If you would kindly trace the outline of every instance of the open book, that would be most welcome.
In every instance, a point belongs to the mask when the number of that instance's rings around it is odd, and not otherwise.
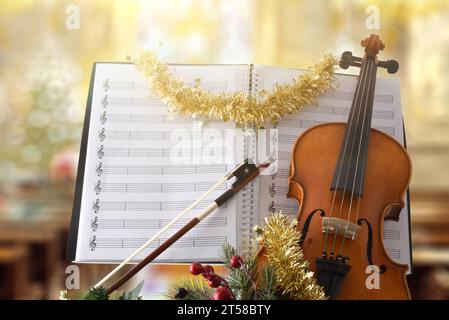
[[[168,108],[153,94],[133,64],[125,63],[96,63],[93,68],[81,148],[73,213],[68,246],[68,258],[77,262],[116,263],[125,258],[207,190],[245,157],[255,158],[260,151],[256,139],[249,139],[247,133],[230,122],[225,123],[185,117],[168,113]],[[273,174],[261,176],[246,187],[233,199],[188,233],[160,256],[158,262],[220,261],[220,249],[226,241],[242,252],[250,251],[256,244],[255,235],[252,229],[255,224],[262,225],[266,215],[275,210],[281,210],[293,218],[297,214],[298,206],[294,200],[287,198],[290,153],[295,140],[305,129],[322,122],[338,121],[345,122],[348,116],[357,79],[348,75],[337,75],[337,86],[318,99],[318,106],[307,106],[300,112],[283,118],[275,128],[278,144],[278,161]],[[200,77],[202,88],[214,92],[246,91],[254,95],[258,90],[271,89],[274,84],[290,82],[304,70],[251,65],[169,65],[172,72],[191,86]],[[399,79],[377,79],[372,125],[404,143]],[[401,212],[399,222],[386,221],[384,225],[384,241],[388,254],[396,261],[411,266],[409,204]],[[223,185],[198,206],[136,259],[141,259],[230,186]]]

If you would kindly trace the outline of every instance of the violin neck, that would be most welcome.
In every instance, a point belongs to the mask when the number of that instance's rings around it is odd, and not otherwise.
[[[372,115],[375,88],[377,69],[377,63],[374,57],[366,56],[362,63],[360,73],[350,111],[342,144],[340,150],[334,175],[331,186],[331,190],[339,190],[345,192],[352,193],[359,197],[363,196],[363,192],[364,180]]]

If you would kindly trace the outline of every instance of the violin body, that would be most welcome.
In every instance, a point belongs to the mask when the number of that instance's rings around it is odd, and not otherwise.
[[[408,267],[394,262],[388,255],[383,244],[382,230],[384,219],[398,220],[400,209],[404,207],[403,198],[411,178],[411,161],[405,149],[393,138],[375,129],[370,129],[363,195],[359,200],[358,214],[356,216],[354,206],[350,208],[349,196],[345,201],[337,201],[338,205],[332,211],[341,212],[341,219],[351,221],[360,226],[360,231],[354,240],[347,239],[343,249],[343,255],[348,257],[350,268],[335,299],[410,299],[410,294],[407,286],[405,274]],[[331,247],[334,241],[336,253],[339,250],[344,236],[336,235],[334,240],[325,241],[323,226],[324,217],[317,214],[311,219],[307,219],[309,213],[319,207],[329,216],[334,193],[329,187],[332,181],[340,148],[343,142],[346,123],[326,123],[308,129],[297,140],[293,149],[290,170],[288,196],[297,200],[299,204],[298,221],[298,229],[302,231],[307,223],[307,234],[302,245],[305,258],[309,260],[311,271],[316,271],[316,260],[322,256],[324,246],[327,253],[334,251]],[[378,288],[373,288],[366,285],[368,277],[374,273],[366,268],[372,264],[380,267],[383,271],[379,276]],[[372,241],[368,243],[369,229],[371,229]],[[343,193],[337,191],[337,197],[342,197]],[[369,260],[369,250],[371,255],[371,264]]]

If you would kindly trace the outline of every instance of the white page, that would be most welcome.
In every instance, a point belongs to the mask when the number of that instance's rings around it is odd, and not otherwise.
[[[118,262],[125,258],[201,195],[235,165],[235,159],[223,158],[220,162],[205,164],[203,159],[196,163],[184,153],[172,155],[173,147],[178,141],[173,139],[184,135],[190,137],[199,130],[215,130],[215,146],[232,147],[224,143],[223,132],[234,133],[235,125],[231,123],[205,121],[202,126],[186,117],[167,114],[167,108],[158,98],[151,94],[142,77],[133,64],[117,64],[99,63],[96,67],[83,188],[79,225],[76,260],[80,262]],[[202,261],[218,261],[220,248],[226,242],[236,246],[236,200],[231,200],[179,240],[159,257],[157,261],[181,262]],[[208,66],[173,65],[169,68],[188,85],[195,84],[195,79],[200,78],[202,87],[211,91],[229,91],[246,90],[248,86],[248,65]],[[211,195],[157,241],[137,257],[136,261],[141,259],[181,227],[225,190],[224,186]],[[200,147],[200,154],[208,153],[211,141],[202,139],[199,144],[191,143],[190,148]],[[228,156],[234,154],[233,150],[223,150]],[[191,160],[186,164],[179,164],[179,160]]]
[[[285,197],[288,190],[288,180],[291,151],[298,136],[309,127],[325,122],[346,122],[348,117],[357,81],[357,77],[349,75],[337,75],[336,84],[336,90],[330,90],[318,99],[318,106],[307,106],[300,112],[285,117],[278,124],[279,153],[278,169],[275,176],[263,177],[261,181],[261,208],[266,208],[265,212],[261,212],[260,222],[262,225],[265,215],[271,210],[281,210],[285,213],[295,217],[298,211],[296,200]],[[373,112],[372,126],[392,136],[404,145],[403,127],[400,94],[400,84],[398,78],[378,78],[376,84]],[[409,265],[409,273],[411,264],[408,207],[407,199],[405,199],[406,207],[401,211],[399,222],[385,220],[383,234],[385,248],[392,259],[400,263]],[[258,85],[258,89],[270,89],[277,83],[288,83],[305,71],[292,69],[284,69],[257,65],[256,69]]]

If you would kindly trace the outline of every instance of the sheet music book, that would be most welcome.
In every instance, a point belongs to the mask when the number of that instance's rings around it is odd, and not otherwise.
[[[76,189],[67,253],[68,259],[79,262],[108,263],[120,262],[201,195],[245,157],[257,158],[258,142],[247,138],[245,131],[237,128],[234,123],[194,119],[169,113],[166,105],[151,92],[143,77],[131,63],[95,63],[92,74],[81,147]],[[188,262],[197,261],[220,262],[219,251],[227,241],[241,252],[248,252],[256,243],[253,225],[262,225],[266,215],[275,210],[281,210],[293,218],[297,214],[298,206],[294,200],[286,198],[290,152],[297,137],[308,127],[324,122],[346,122],[357,80],[355,76],[337,74],[337,86],[319,98],[317,106],[307,106],[302,111],[283,118],[277,126],[278,152],[277,170],[274,174],[261,176],[247,186],[233,199],[184,236],[158,258],[158,262]],[[199,77],[203,89],[215,92],[244,91],[254,95],[259,90],[270,89],[277,83],[290,82],[304,70],[242,64],[238,65],[170,65],[171,71],[191,87]],[[391,135],[404,145],[405,141],[402,118],[399,80],[395,78],[379,78],[376,85],[372,126]],[[399,222],[385,221],[383,235],[388,254],[396,261],[411,266],[410,227],[408,199],[401,213]],[[150,252],[230,186],[231,181],[214,192],[157,241],[136,258],[136,263]]]

